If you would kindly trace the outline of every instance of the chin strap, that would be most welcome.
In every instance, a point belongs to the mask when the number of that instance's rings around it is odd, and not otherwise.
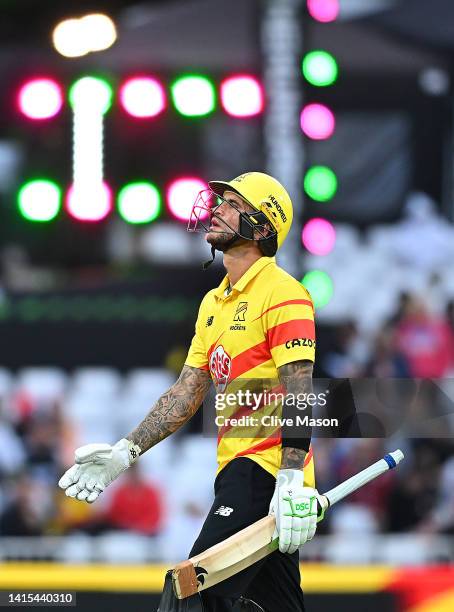
[[[202,268],[203,266],[203,270],[205,270],[212,264],[215,259],[215,252],[216,250],[214,246],[212,246],[211,249],[211,259],[210,259],[203,263]]]

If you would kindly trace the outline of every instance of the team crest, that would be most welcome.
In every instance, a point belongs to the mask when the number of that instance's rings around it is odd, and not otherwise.
[[[217,391],[223,393],[228,383],[231,369],[231,358],[221,344],[213,352],[210,358],[210,371],[215,381]]]

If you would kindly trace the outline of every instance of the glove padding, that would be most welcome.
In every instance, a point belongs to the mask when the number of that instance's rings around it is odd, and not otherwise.
[[[58,482],[59,486],[64,489],[67,496],[91,503],[95,501],[103,490],[136,460],[140,453],[140,448],[127,439],[122,439],[113,446],[104,443],[88,444],[75,450],[75,465],[68,469]]]
[[[279,550],[283,553],[293,553],[301,546],[315,536],[317,522],[317,502],[320,498],[316,489],[303,486],[303,471],[294,469],[283,469],[278,472],[275,490],[268,513],[276,516],[276,526],[275,537],[279,537]]]

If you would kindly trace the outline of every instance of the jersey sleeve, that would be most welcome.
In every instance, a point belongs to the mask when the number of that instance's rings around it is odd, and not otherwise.
[[[209,370],[207,352],[205,345],[203,332],[204,328],[202,322],[206,320],[206,310],[205,306],[206,300],[206,296],[200,305],[197,320],[195,326],[195,332],[185,361],[185,365],[198,368],[204,370]]]
[[[300,360],[315,361],[315,334],[314,311],[312,300],[309,294],[303,286],[296,281],[289,280],[276,284],[271,291],[262,317],[265,335],[271,354],[277,368],[288,363]]]

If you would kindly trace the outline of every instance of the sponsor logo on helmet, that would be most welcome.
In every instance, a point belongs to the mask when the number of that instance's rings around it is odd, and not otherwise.
[[[231,367],[231,358],[222,345],[219,345],[212,354],[210,360],[210,371],[216,383],[217,391],[222,393],[225,389],[228,383]]]
[[[274,196],[270,194],[268,197],[274,205],[279,213],[283,222],[287,222],[287,218],[282,208],[277,200]]]

